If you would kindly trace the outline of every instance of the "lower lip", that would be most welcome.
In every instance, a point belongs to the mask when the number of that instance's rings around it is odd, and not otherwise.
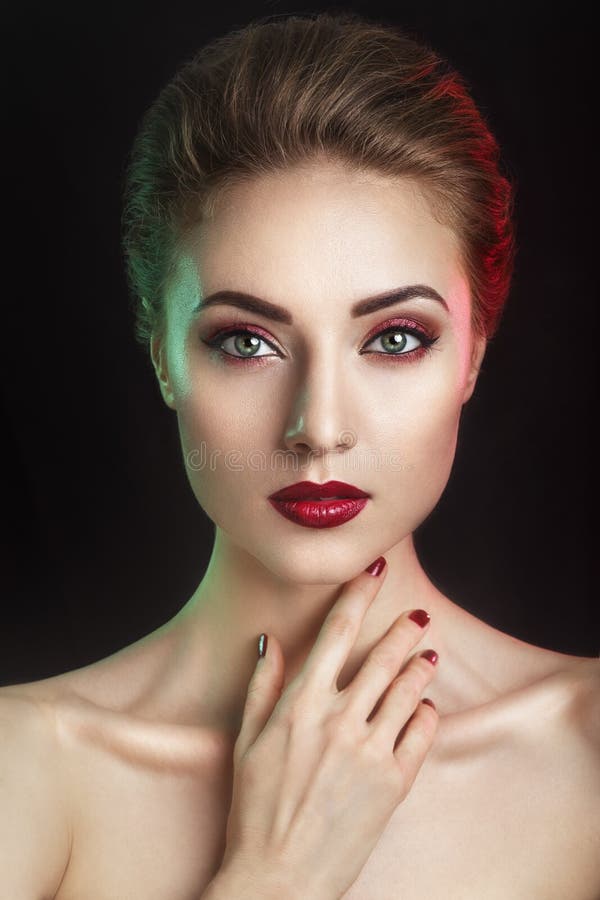
[[[326,528],[338,526],[358,515],[366,504],[369,498],[357,498],[322,500],[305,500],[285,501],[268,498],[271,504],[284,517],[304,527],[319,528]]]

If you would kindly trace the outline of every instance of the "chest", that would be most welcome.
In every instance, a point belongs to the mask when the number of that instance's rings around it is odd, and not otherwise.
[[[545,753],[534,753],[532,757],[521,759],[505,752],[478,762],[454,763],[436,771],[424,765],[404,803],[399,806],[357,880],[344,896],[346,900],[421,900],[424,896],[463,900],[581,900],[597,900],[600,896],[600,864],[597,801],[585,794],[577,772],[556,769]]]
[[[421,900],[425,896],[462,900],[554,900],[595,900],[600,878],[593,839],[595,798],[585,788],[586,773],[565,769],[565,758],[544,748],[522,749],[503,748],[476,758],[424,763],[407,797],[397,808],[345,900]],[[184,773],[159,768],[149,770],[98,755],[90,758],[77,787],[77,816],[71,861],[56,900],[173,900],[198,900],[219,866],[223,854],[231,784],[229,772],[212,768]]]

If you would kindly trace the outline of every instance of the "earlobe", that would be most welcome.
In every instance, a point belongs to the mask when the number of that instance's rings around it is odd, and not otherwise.
[[[165,343],[162,336],[157,334],[153,334],[150,341],[150,353],[154,369],[156,374],[163,399],[167,406],[171,409],[176,409],[173,393],[169,376]]]
[[[471,363],[465,387],[462,404],[464,404],[470,399],[474,391],[478,376],[486,350],[487,344],[487,340],[485,336],[478,336],[474,340],[471,357]]]

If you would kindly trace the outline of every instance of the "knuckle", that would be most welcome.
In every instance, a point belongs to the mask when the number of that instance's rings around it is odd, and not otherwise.
[[[326,742],[329,746],[336,746],[343,749],[354,747],[356,740],[356,735],[351,723],[348,718],[341,713],[337,713],[330,716],[323,726]]]
[[[281,705],[280,715],[280,719],[289,724],[294,724],[302,722],[306,720],[309,712],[309,705],[305,696],[300,694],[296,694]]]
[[[413,627],[415,623],[408,616],[407,612],[402,612],[396,619],[392,627],[396,630],[403,632],[405,636],[407,632],[411,635],[415,634],[415,630]],[[417,633],[417,637],[419,637],[418,632]]]
[[[398,668],[398,654],[392,648],[381,645],[371,652],[369,659],[370,664],[375,667],[383,669],[386,673],[393,672],[397,672]]]
[[[423,628],[415,628],[415,623],[409,616],[407,612],[404,612],[399,615],[394,624],[393,628],[403,633],[405,640],[409,640],[414,643],[418,642],[422,637]]]
[[[351,617],[348,613],[341,611],[335,611],[327,620],[326,628],[328,632],[336,636],[342,637],[349,633],[353,626],[353,621]]]
[[[370,734],[362,741],[358,745],[359,754],[364,764],[369,768],[375,765],[379,766],[383,761],[387,753],[382,746],[380,741],[374,734]]]
[[[312,698],[300,682],[291,682],[275,707],[274,712],[274,716],[280,723],[284,723],[288,725],[306,720],[313,705]]]
[[[422,672],[420,672],[413,667],[409,667],[396,681],[396,685],[399,685],[402,690],[406,693],[415,704],[418,702],[421,693],[423,689],[423,681]]]

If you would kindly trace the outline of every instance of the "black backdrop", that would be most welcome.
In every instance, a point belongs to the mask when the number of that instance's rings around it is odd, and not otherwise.
[[[212,524],[197,505],[185,478],[174,414],[163,405],[150,364],[134,341],[119,244],[119,221],[124,164],[140,116],[180,62],[205,41],[261,15],[336,8],[269,3],[202,9],[200,4],[175,0],[165,4],[95,2],[15,5],[5,17],[4,55],[9,65],[3,106],[5,123],[4,220],[8,227],[4,267],[2,412],[5,480],[2,497],[6,529],[1,574],[0,682],[9,683],[45,677],[95,661],[150,632],[178,611],[203,575],[212,544]],[[392,3],[349,3],[342,7],[408,24],[463,72],[500,141],[508,167],[517,179],[518,258],[512,292],[499,334],[489,346],[477,390],[465,411],[455,466],[443,499],[415,535],[428,574],[451,598],[493,626],[529,642],[566,653],[592,657],[600,652],[592,530],[596,512],[592,431],[598,408],[593,382],[597,361],[595,185],[596,45],[590,19],[572,3],[553,18],[534,7],[402,1]]]

